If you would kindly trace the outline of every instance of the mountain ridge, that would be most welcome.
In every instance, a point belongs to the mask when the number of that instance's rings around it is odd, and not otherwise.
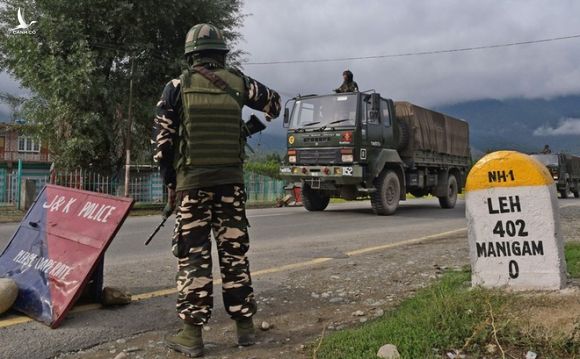
[[[576,134],[554,136],[550,135],[537,135],[537,130],[541,128],[557,128],[563,119],[580,119],[580,95],[570,95],[549,99],[523,99],[519,98],[502,100],[484,99],[434,107],[435,109],[452,116],[464,119],[470,124],[471,145],[484,151],[504,149],[511,149],[526,152],[536,152],[541,150],[546,143],[554,150],[580,154],[580,132]]]

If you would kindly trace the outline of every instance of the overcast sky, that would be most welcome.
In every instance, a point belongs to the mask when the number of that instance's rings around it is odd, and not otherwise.
[[[238,46],[247,51],[249,62],[306,59],[335,58],[380,55],[456,48],[532,40],[580,34],[580,0],[523,0],[519,1],[501,0],[474,1],[460,0],[415,0],[411,1],[355,0],[246,0],[245,12],[249,14],[241,31],[244,38]],[[347,68],[352,70],[361,89],[375,89],[390,98],[411,101],[427,106],[446,104],[481,98],[546,97],[580,93],[580,38],[556,42],[497,49],[450,54],[343,62],[244,66],[245,73],[286,94],[327,93],[340,85],[342,71]],[[0,74],[0,91],[18,92],[17,85],[4,74]]]
[[[245,40],[239,45],[250,53],[249,62],[304,59],[335,58],[380,55],[456,48],[532,40],[580,34],[580,1],[566,0],[547,1],[531,0],[514,1],[504,0],[471,1],[461,0],[424,0],[402,1],[368,0],[319,0],[315,1],[247,0],[245,11],[251,15],[246,20],[242,32]],[[343,62],[245,66],[246,73],[285,93],[319,93],[328,92],[340,84],[342,71],[347,68],[353,72],[361,90],[374,88],[386,97],[408,100],[428,106],[453,103],[479,98],[546,97],[580,93],[580,38],[550,43],[450,54]]]

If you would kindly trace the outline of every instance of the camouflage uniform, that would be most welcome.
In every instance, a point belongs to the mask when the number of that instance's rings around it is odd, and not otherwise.
[[[177,286],[178,290],[177,311],[180,318],[191,325],[203,325],[209,321],[213,305],[213,292],[211,246],[211,231],[213,233],[218,249],[222,279],[222,292],[226,310],[234,320],[251,317],[257,311],[253,292],[248,260],[245,253],[249,250],[248,223],[245,213],[246,194],[244,189],[242,165],[206,166],[189,167],[187,171],[175,168],[180,156],[178,147],[182,109],[181,84],[179,79],[174,79],[167,84],[157,105],[157,115],[155,121],[155,135],[156,149],[154,158],[159,164],[165,185],[177,190],[178,211],[172,245],[173,254],[178,258]],[[279,95],[262,84],[238,72],[234,72],[243,79],[245,89],[243,104],[252,108],[266,113],[273,118],[278,117],[281,107]],[[210,59],[200,59],[199,63],[211,71],[221,67]]]
[[[549,145],[545,145],[544,149],[542,151],[543,154],[550,154],[552,153],[551,149]]]
[[[344,80],[342,85],[338,88],[334,90],[336,93],[340,93],[357,92],[359,91],[358,86],[358,85],[353,79],[353,74],[350,70],[345,70],[343,73],[343,77],[347,77]]]
[[[223,284],[223,298],[226,310],[234,320],[252,316],[256,311],[248,260],[246,256],[249,246],[245,208],[246,195],[242,185],[222,185],[208,188],[184,191],[177,217],[177,222],[172,244],[172,252],[178,259],[177,287],[178,291],[177,311],[180,318],[195,325],[206,324],[211,314],[213,295],[211,246],[211,234],[212,230],[217,245]]]
[[[334,90],[338,93],[358,92],[358,86],[356,82],[354,81],[350,81],[352,82],[344,82],[338,89]]]

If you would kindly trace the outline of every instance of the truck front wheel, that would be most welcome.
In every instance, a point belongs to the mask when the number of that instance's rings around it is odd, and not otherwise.
[[[560,192],[560,196],[563,200],[564,199],[568,198],[568,194],[570,191],[570,185],[567,181],[565,187],[565,188],[559,191]]]
[[[458,184],[455,175],[449,173],[448,180],[447,191],[447,195],[439,197],[439,201],[441,208],[449,209],[454,208],[457,200],[458,188]]]
[[[400,195],[401,189],[398,175],[393,170],[383,170],[379,175],[375,181],[376,192],[371,193],[371,202],[374,213],[378,215],[390,215],[396,212],[399,205]]]
[[[323,211],[329,205],[330,197],[326,195],[319,191],[313,190],[308,184],[304,184],[302,188],[302,201],[305,208],[309,211]]]

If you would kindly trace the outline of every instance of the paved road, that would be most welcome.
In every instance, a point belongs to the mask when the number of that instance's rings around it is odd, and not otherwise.
[[[395,216],[385,217],[372,215],[369,202],[361,202],[332,205],[323,213],[310,213],[301,208],[289,208],[249,210],[251,246],[250,256],[253,270],[274,267],[320,257],[343,257],[345,251],[447,231],[465,226],[463,202],[459,202],[457,208],[450,210],[440,209],[436,199],[429,200],[415,200],[404,203]],[[174,266],[174,260],[170,253],[171,225],[165,226],[147,248],[142,244],[161,218],[157,216],[129,218],[109,248],[106,257],[108,284],[125,286],[134,292],[140,292],[172,286],[173,277],[168,279],[165,273],[159,273],[159,268],[169,266],[172,273]],[[9,240],[17,224],[0,225],[0,247],[4,246]],[[143,276],[134,275],[143,271],[149,275]]]
[[[395,216],[381,217],[373,215],[368,202],[358,202],[331,205],[324,213],[308,213],[302,208],[292,208],[249,210],[251,243],[250,258],[253,271],[269,269],[322,257],[345,258],[345,252],[440,233],[465,227],[464,202],[460,201],[455,209],[448,210],[440,209],[436,199],[404,201]],[[145,331],[175,327],[177,322],[173,311],[174,295],[159,297],[135,303],[123,308],[94,310],[70,314],[60,329],[52,330],[39,323],[31,322],[0,329],[0,358],[26,357],[31,358],[41,358],[53,356],[59,353],[86,348],[99,343],[125,337]],[[171,227],[165,227],[148,247],[143,246],[144,241],[160,219],[156,216],[129,218],[115,239],[106,255],[105,285],[126,287],[133,293],[144,293],[174,287],[175,261],[170,252]],[[286,274],[282,272],[255,277],[256,293],[274,288]],[[0,225],[0,247],[3,248],[16,228],[15,224]],[[214,316],[217,320],[225,317],[217,294]],[[580,205],[580,199],[561,201],[562,205]]]

